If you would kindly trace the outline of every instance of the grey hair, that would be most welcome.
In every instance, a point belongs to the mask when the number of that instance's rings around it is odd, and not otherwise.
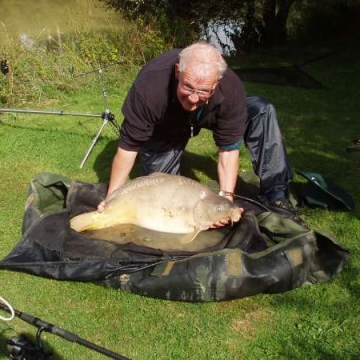
[[[227,68],[227,63],[223,58],[221,54],[216,47],[208,43],[204,42],[197,42],[185,48],[180,52],[179,57],[179,71],[182,72],[189,66],[196,70],[197,76],[204,78],[213,75],[214,71],[219,80],[222,77]]]

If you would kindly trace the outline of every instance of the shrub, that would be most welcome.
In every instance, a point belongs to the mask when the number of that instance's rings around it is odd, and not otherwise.
[[[96,30],[84,25],[77,26],[72,32],[42,39],[40,35],[38,39],[24,39],[15,40],[9,36],[3,46],[2,59],[6,59],[10,71],[5,75],[0,77],[0,98],[1,106],[25,105],[29,103],[40,102],[56,102],[63,94],[67,94],[75,90],[79,85],[74,81],[70,81],[74,69],[79,73],[97,69],[99,64],[104,65],[118,62],[124,72],[130,68],[137,67],[143,64],[151,58],[163,52],[167,47],[160,34],[149,26],[144,27],[141,23],[137,25],[129,22],[124,23],[124,28]]]

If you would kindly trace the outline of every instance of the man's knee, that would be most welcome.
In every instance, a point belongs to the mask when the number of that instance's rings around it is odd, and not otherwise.
[[[182,150],[171,150],[166,152],[141,152],[141,168],[143,175],[148,175],[154,172],[161,172],[174,175],[180,175],[180,164],[181,156],[183,152]]]
[[[269,113],[275,113],[275,109],[271,102],[264,98],[259,96],[253,95],[248,95],[246,98],[248,117],[248,121],[256,117],[260,114]]]

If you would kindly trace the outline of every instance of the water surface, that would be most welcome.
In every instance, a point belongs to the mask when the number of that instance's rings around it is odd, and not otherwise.
[[[29,40],[45,39],[51,36],[57,35],[78,29],[83,25],[95,29],[106,29],[110,27],[117,26],[120,22],[120,18],[119,14],[105,9],[103,3],[97,0],[0,0],[0,44],[9,37],[15,40],[20,38],[24,41]]]

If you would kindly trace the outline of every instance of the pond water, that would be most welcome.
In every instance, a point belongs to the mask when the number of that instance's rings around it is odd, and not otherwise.
[[[20,39],[24,42],[29,41],[46,39],[50,36],[59,35],[77,29],[82,25],[95,29],[105,29],[109,27],[118,26],[120,18],[119,14],[104,8],[104,4],[97,0],[0,0],[0,44],[10,38],[14,40]]]
[[[10,37],[11,40],[20,40],[24,45],[31,46],[34,41],[48,39],[52,37],[57,39],[62,34],[79,29],[82,25],[92,29],[99,29],[104,30],[108,29],[121,28],[122,22],[119,14],[104,7],[104,3],[98,0],[0,0],[0,45]],[[206,31],[208,35],[209,40],[217,46],[221,52],[222,50],[217,39],[222,39],[220,40],[227,45],[227,51],[233,50],[233,45],[229,37],[225,34],[224,27],[216,24],[210,23]]]

